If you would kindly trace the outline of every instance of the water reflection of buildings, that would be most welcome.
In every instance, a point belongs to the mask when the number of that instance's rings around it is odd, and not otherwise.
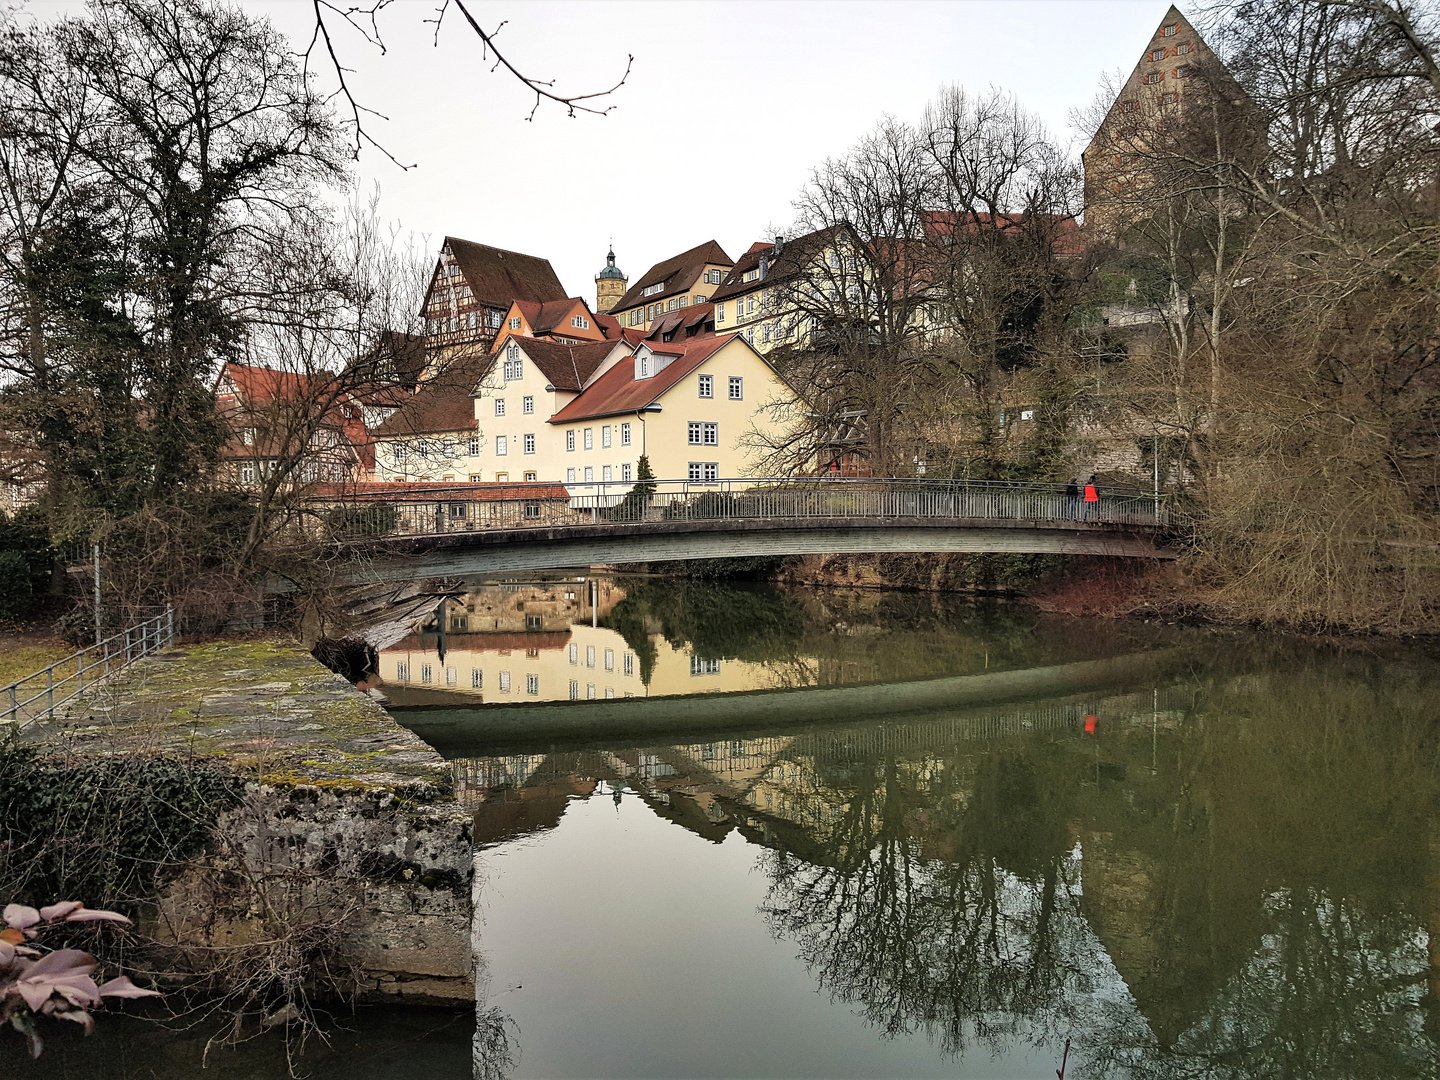
[[[634,648],[619,631],[599,624],[625,596],[624,590],[609,579],[589,579],[569,581],[488,585],[443,602],[444,634],[434,619],[380,652],[380,678],[385,691],[396,703],[415,704],[462,700],[494,704],[638,697],[768,689],[783,685],[786,677],[767,664],[699,655],[692,647],[673,645],[657,634],[648,636],[655,654],[649,671],[644,671]]]
[[[1302,686],[1236,680],[1198,705],[1195,687],[974,716],[656,746],[456,760],[457,785],[476,809],[477,837],[483,845],[558,824],[569,801],[608,788],[633,790],[658,814],[713,842],[736,832],[759,847],[774,888],[766,909],[776,931],[794,939],[826,990],[877,1012],[877,1024],[949,1027],[944,1038],[973,1038],[975,1018],[1022,1013],[1035,1023],[1087,1031],[1087,1075],[1318,1076],[1342,1060],[1373,1060],[1369,1075],[1433,1075],[1432,1014],[1440,1014],[1426,928],[1440,908],[1440,847],[1405,842],[1429,828],[1402,806],[1427,791],[1422,748],[1380,754],[1362,725],[1295,723],[1321,709]]]

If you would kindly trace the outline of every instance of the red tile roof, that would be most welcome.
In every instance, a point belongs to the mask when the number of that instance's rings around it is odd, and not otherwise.
[[[595,313],[593,317],[596,324],[602,331],[606,339],[612,341],[619,340],[622,336],[622,328],[619,320],[612,316],[602,313]]]
[[[511,339],[545,376],[551,385],[557,389],[578,392],[619,343],[614,341],[589,342],[578,345],[568,345],[543,339],[516,336]]]
[[[388,418],[375,428],[373,434],[378,438],[390,438],[476,429],[472,392],[492,365],[494,357],[485,355],[467,357],[434,374]]]
[[[460,267],[462,275],[478,301],[486,306],[507,309],[514,300],[537,302],[565,300],[568,296],[547,259],[510,251],[453,237],[445,237],[446,242]]]
[[[579,420],[635,412],[654,402],[672,387],[703,364],[708,358],[733,339],[735,335],[701,337],[664,344],[645,342],[644,346],[654,352],[678,356],[652,378],[640,380],[634,378],[634,363],[619,362],[549,420],[553,424],[564,424]]]
[[[1001,235],[1014,234],[1031,224],[1050,230],[1053,253],[1061,255],[1079,255],[1084,253],[1085,247],[1080,228],[1073,216],[1048,214],[1006,213],[994,215],[984,212],[929,211],[922,214],[922,226],[928,239],[942,240],[957,233],[974,234],[991,228]]]
[[[461,483],[451,482],[362,482],[351,484],[330,484],[318,486],[315,491],[316,498],[357,499],[372,501],[502,501],[538,498],[568,500],[570,496],[564,484],[541,482],[512,482],[508,483],[486,482]]]
[[[715,240],[711,240],[655,265],[629,289],[625,295],[611,310],[620,311],[644,303],[650,303],[690,290],[699,278],[705,264],[729,267],[734,263]],[[662,290],[650,296],[643,295],[646,288],[662,283],[666,286]]]

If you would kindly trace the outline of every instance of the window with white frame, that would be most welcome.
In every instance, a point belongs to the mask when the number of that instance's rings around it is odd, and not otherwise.
[[[610,448],[612,444],[612,430],[611,425],[602,425],[601,430],[601,444],[602,448]]]
[[[583,449],[590,450],[594,448],[594,433],[593,428],[586,427],[582,433]]]
[[[503,376],[506,381],[515,381],[523,378],[523,364],[518,345],[511,343],[507,348],[503,372]]]
[[[596,664],[596,649],[594,645],[586,647],[586,666],[590,668],[594,668]]]
[[[409,680],[409,666],[408,661],[399,661],[396,666],[396,679],[401,682],[405,682]]]
[[[533,434],[523,434],[523,452],[526,454],[534,454],[536,451],[536,436]]]
[[[625,463],[621,465],[621,482],[631,482],[633,477],[632,474],[632,465],[629,463]]]
[[[664,281],[648,286],[643,290],[642,295],[648,297],[663,291],[664,287]]]
[[[748,297],[746,303],[746,314],[753,314],[756,309],[756,297],[752,295],[753,296]]]
[[[728,396],[730,400],[743,400],[743,377],[731,376],[728,380]]]
[[[692,482],[708,483],[717,481],[719,477],[719,468],[717,462],[689,462],[688,467],[688,479]]]
[[[521,323],[521,319],[517,316],[512,316],[509,321],[509,328],[512,330],[516,330],[520,329]]]
[[[247,462],[240,465],[240,480],[242,484],[250,485],[255,483],[256,477],[256,469],[254,463]]]
[[[594,471],[593,467],[588,466],[584,468],[584,482],[589,484],[594,482]]]
[[[568,654],[569,662],[573,665],[578,663],[578,645],[572,642],[569,646]]]
[[[1178,24],[1171,24],[1163,27],[1163,37],[1172,37],[1178,35]]]
[[[482,669],[474,668],[471,673],[471,685],[472,689],[483,689],[483,673]]]
[[[429,663],[421,665],[421,683],[428,684],[432,682],[433,674],[432,667]]]
[[[454,667],[446,667],[446,686],[454,686],[458,684],[458,669]]]
[[[690,445],[718,445],[718,423],[712,422],[688,422],[688,441]]]
[[[511,676],[509,671],[501,671],[498,676],[499,688],[500,692],[505,693],[509,693],[511,689]]]
[[[716,306],[716,319],[717,323],[722,323],[726,320],[725,311],[725,304],[722,302]]]
[[[625,422],[620,425],[620,442],[622,446],[627,446],[631,445],[631,423]]]
[[[474,457],[480,455],[480,439],[478,435],[475,436],[469,436],[467,442],[467,448],[468,456]]]
[[[635,658],[634,653],[625,653],[623,659],[623,673],[627,676],[634,676]]]
[[[502,417],[506,415],[506,408],[505,399],[501,398],[494,398],[494,415],[497,417]]]
[[[575,431],[572,429],[566,431],[566,451],[574,451],[576,447]]]
[[[613,479],[613,469],[611,465],[602,466],[602,482],[611,482]]]
[[[641,354],[637,359],[637,369],[636,378],[641,380],[650,378],[652,373],[651,366],[651,359],[649,353]]]
[[[709,375],[701,375],[697,378],[699,387],[698,396],[703,399],[713,398],[713,376]]]
[[[527,395],[522,398],[522,413],[526,415],[533,415],[535,410],[534,401],[534,396]]]
[[[571,484],[576,482],[576,468],[567,468],[566,473],[566,483]]]
[[[692,656],[690,660],[690,672],[692,676],[699,676],[718,675],[721,671],[721,661],[717,659],[708,659]]]
[[[526,679],[526,693],[533,696],[539,694],[539,678],[538,674],[527,674]]]
[[[569,700],[578,700],[579,694],[579,685],[577,681],[571,680],[569,683]]]
[[[579,329],[589,329],[590,325],[589,320],[582,316],[578,315],[572,318],[571,323],[572,327]]]
[[[508,438],[504,435],[497,435],[494,440],[495,448],[495,454],[498,456],[507,456],[508,452]]]

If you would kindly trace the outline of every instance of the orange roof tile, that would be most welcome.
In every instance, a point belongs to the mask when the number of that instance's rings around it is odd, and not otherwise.
[[[634,363],[618,363],[549,420],[550,424],[564,424],[581,420],[637,411],[653,403],[672,387],[703,364],[707,359],[732,339],[734,335],[701,337],[664,344],[646,342],[643,346],[655,352],[678,357],[651,378],[638,381],[634,376]]]

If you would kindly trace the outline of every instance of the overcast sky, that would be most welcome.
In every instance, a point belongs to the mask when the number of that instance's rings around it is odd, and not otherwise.
[[[790,220],[792,199],[815,164],[841,152],[886,114],[914,120],[942,84],[1011,89],[1059,135],[1069,138],[1068,111],[1093,99],[1101,72],[1135,65],[1169,1],[923,2],[601,2],[472,0],[470,10],[487,29],[505,19],[499,42],[521,70],[575,92],[609,86],[634,54],[631,78],[613,97],[609,116],[569,118],[559,106],[546,105],[527,123],[532,98],[512,77],[481,62],[480,42],[452,6],[435,45],[431,23],[438,0],[398,0],[381,15],[385,56],[354,34],[336,34],[357,98],[390,118],[374,124],[375,135],[410,169],[404,172],[371,149],[357,166],[361,185],[380,184],[383,215],[436,247],[447,234],[549,258],[569,292],[594,302],[594,280],[612,236],[619,265],[634,281],[653,263],[713,237],[733,257]],[[249,2],[244,7],[267,15],[300,42],[311,34],[310,2]]]

